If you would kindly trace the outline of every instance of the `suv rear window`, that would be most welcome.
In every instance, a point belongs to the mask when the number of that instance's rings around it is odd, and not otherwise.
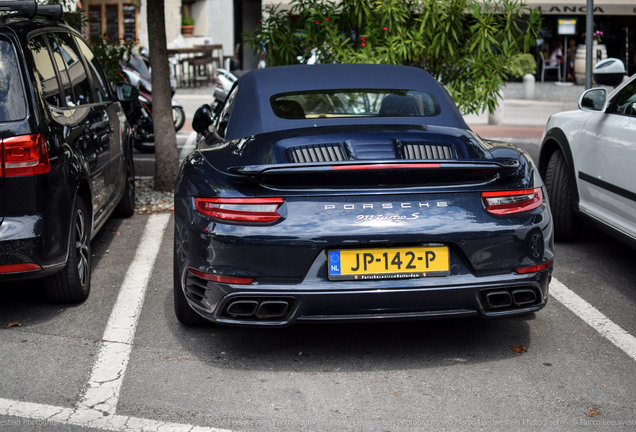
[[[5,40],[0,39],[0,122],[20,120],[26,118],[26,103],[24,89],[21,80],[21,74],[18,66],[16,54],[12,44]]]
[[[349,90],[329,90],[279,94],[273,96],[270,101],[273,112],[279,117],[285,119],[302,119],[356,117],[426,117],[439,115],[439,105],[430,94],[420,91],[397,90],[359,89]]]

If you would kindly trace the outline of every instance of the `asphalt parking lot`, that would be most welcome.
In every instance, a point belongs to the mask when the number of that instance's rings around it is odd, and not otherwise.
[[[634,310],[634,252],[597,232],[579,245],[558,246],[559,259],[548,307],[527,318],[495,320],[449,320],[367,325],[299,326],[275,330],[226,328],[212,325],[189,329],[178,324],[172,312],[172,220],[170,212],[112,220],[93,243],[94,261],[93,292],[85,304],[69,307],[46,304],[33,286],[2,291],[0,304],[3,376],[0,388],[0,423],[6,431],[48,430],[213,430],[249,431],[432,430],[592,430],[632,430],[636,421],[634,376],[636,357]]]
[[[0,292],[0,360],[4,366],[0,386],[0,429],[4,431],[301,431],[505,431],[582,430],[633,431],[636,424],[636,252],[590,226],[582,242],[556,245],[557,258],[548,307],[528,317],[496,320],[462,319],[364,325],[306,325],[277,329],[243,329],[209,325],[191,328],[178,324],[172,309],[172,261],[173,219],[170,212],[136,215],[129,219],[111,219],[93,242],[93,289],[88,301],[76,306],[46,304],[37,286],[26,284],[4,287]],[[516,142],[532,150],[538,145],[537,137],[516,138]],[[180,148],[187,147],[193,136],[186,129],[177,137]]]

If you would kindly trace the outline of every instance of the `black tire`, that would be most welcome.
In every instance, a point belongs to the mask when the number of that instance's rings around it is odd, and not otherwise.
[[[570,173],[565,157],[561,151],[555,151],[550,158],[546,169],[545,184],[550,204],[553,220],[555,239],[561,241],[573,241],[578,238],[580,231],[580,222],[574,210],[576,193],[575,186],[575,182]]]
[[[181,323],[187,326],[199,326],[209,322],[193,310],[188,303],[182,288],[181,275],[180,268],[177,261],[177,257],[179,253],[176,241],[175,246],[173,264],[173,281],[174,303],[174,309],[177,320]]]
[[[91,233],[91,218],[84,200],[78,196],[75,201],[72,224],[69,241],[69,252],[67,262],[63,270],[43,280],[46,297],[53,303],[78,303],[84,301],[89,296],[91,284],[91,247],[90,243]]]
[[[155,152],[155,146],[154,142],[144,142],[140,140],[136,139],[133,139],[133,144],[134,148],[141,152],[146,153],[151,153]]]
[[[124,188],[124,192],[117,206],[114,211],[114,216],[125,218],[131,217],[134,213],[135,207],[135,199],[136,195],[135,190],[134,163],[132,156],[132,154],[129,154],[126,161],[126,176]]]
[[[172,109],[172,115],[175,127],[175,131],[177,132],[184,126],[186,117],[183,107],[179,106],[173,106]]]

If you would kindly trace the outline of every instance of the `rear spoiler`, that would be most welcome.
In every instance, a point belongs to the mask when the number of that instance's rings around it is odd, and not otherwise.
[[[363,170],[380,171],[395,169],[402,170],[419,169],[457,169],[498,171],[504,169],[513,169],[519,167],[519,161],[515,159],[507,159],[494,161],[439,162],[398,161],[393,160],[387,161],[372,161],[367,162],[358,160],[335,163],[294,164],[279,164],[255,165],[236,167],[229,167],[227,170],[233,173],[247,175],[256,175],[265,173],[272,174],[278,173],[283,174],[298,172],[309,173],[307,172],[324,173],[334,171],[354,171]]]
[[[475,184],[493,181],[503,171],[516,169],[520,166],[519,161],[512,159],[494,161],[468,161],[464,162],[452,161],[447,162],[437,161],[432,162],[424,161],[350,161],[339,163],[291,164],[257,165],[227,168],[231,173],[253,177],[259,184],[281,187],[347,187],[369,185],[401,186]]]

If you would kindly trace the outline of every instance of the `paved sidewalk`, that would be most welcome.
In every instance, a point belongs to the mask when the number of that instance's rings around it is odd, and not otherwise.
[[[496,117],[500,120],[498,125],[490,124],[488,112],[477,115],[471,114],[464,117],[469,126],[482,137],[493,138],[541,138],[545,126],[550,116],[559,112],[577,109],[578,100],[585,88],[581,85],[564,85],[553,82],[535,83],[535,98],[531,100],[524,99],[525,91],[522,83],[507,83],[503,91],[503,100],[499,107]]]
[[[466,115],[465,119],[469,126],[482,137],[489,138],[541,138],[546,122],[551,115],[562,111],[577,109],[578,99],[585,89],[583,85],[563,85],[551,82],[535,82],[535,98],[531,100],[524,99],[525,93],[523,83],[519,82],[507,83],[503,90],[504,99],[499,109],[500,124],[496,125],[489,124],[488,113]],[[210,103],[213,95],[213,86],[187,89],[178,88],[174,97],[185,105],[187,121],[182,131],[191,131],[191,118],[196,108],[204,103]]]

